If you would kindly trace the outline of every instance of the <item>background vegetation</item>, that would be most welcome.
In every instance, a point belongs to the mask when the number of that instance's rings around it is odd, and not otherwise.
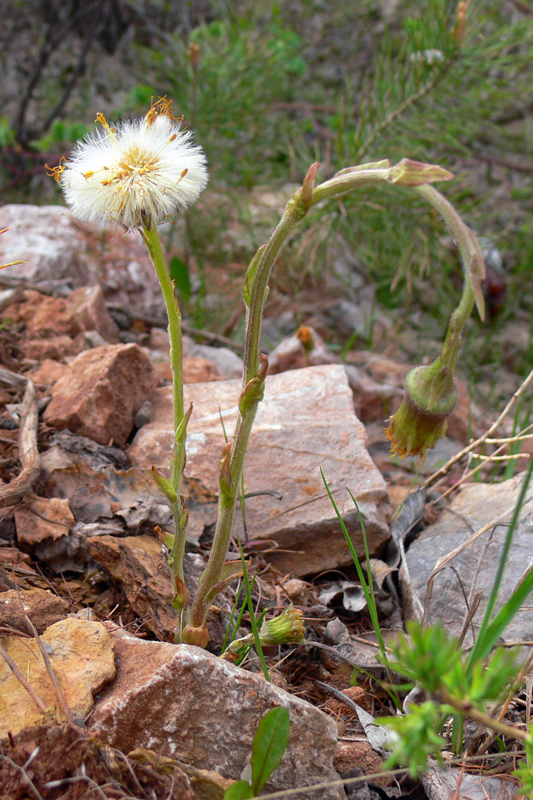
[[[0,135],[0,180],[4,202],[61,202],[52,183],[43,176],[43,162],[54,163],[92,123],[98,110],[113,118],[144,112],[152,96],[167,95],[206,150],[211,169],[212,213],[194,210],[187,219],[188,251],[197,265],[245,263],[258,241],[244,236],[229,249],[223,238],[232,214],[251,229],[253,220],[247,200],[260,187],[283,191],[288,183],[300,181],[312,161],[320,161],[322,179],[347,165],[385,158],[410,158],[438,163],[454,172],[456,180],[442,188],[476,232],[492,240],[502,257],[507,287],[504,300],[496,291],[492,317],[483,327],[475,320],[470,327],[471,344],[463,349],[471,385],[497,402],[502,382],[494,377],[494,365],[508,369],[509,376],[521,374],[531,361],[530,319],[533,303],[530,275],[533,255],[532,189],[533,159],[533,6],[514,0],[473,0],[468,4],[445,0],[388,0],[345,3],[329,0],[168,2],[164,0],[12,1],[1,35],[0,64],[4,75]],[[408,357],[432,356],[461,284],[460,266],[453,245],[432,212],[414,200],[381,189],[314,210],[303,233],[288,247],[278,271],[279,290],[302,299],[311,288],[323,292],[342,253],[376,290],[377,309],[385,307],[399,330],[416,331],[416,345],[408,334],[403,341]],[[221,325],[221,318],[206,304],[197,320],[204,326]],[[518,320],[527,332],[518,344],[508,324]],[[371,326],[364,337],[354,337],[355,345],[374,346]],[[332,329],[330,338],[342,349],[347,340]]]

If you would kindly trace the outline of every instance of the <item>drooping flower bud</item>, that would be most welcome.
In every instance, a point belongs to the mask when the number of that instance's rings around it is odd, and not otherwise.
[[[263,647],[269,647],[287,644],[305,644],[305,633],[302,621],[302,611],[294,608],[292,603],[277,616],[263,622],[259,631],[259,639]],[[231,659],[233,653],[245,646],[253,645],[255,636],[251,633],[246,636],[235,640],[231,643],[223,657]]]
[[[453,371],[438,358],[431,365],[418,367],[410,371],[406,377],[404,398],[399,409],[391,418],[386,432],[393,452],[402,458],[406,456],[419,456],[424,458],[428,449],[434,448],[440,438],[444,436],[447,428],[447,419],[455,407],[458,397],[458,390]]]

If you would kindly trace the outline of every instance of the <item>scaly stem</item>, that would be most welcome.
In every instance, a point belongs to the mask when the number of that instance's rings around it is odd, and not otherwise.
[[[384,182],[417,190],[431,189],[425,199],[437,207],[450,226],[450,208],[458,218],[451,205],[437,192],[424,184],[453,177],[450,173],[437,166],[404,160],[392,167],[387,160],[345,169],[315,189],[314,184],[319,165],[312,165],[301,187],[288,202],[281,220],[266,245],[259,249],[248,268],[243,293],[246,306],[246,326],[242,393],[239,402],[239,413],[233,442],[224,449],[220,469],[218,514],[215,535],[206,569],[201,577],[198,591],[191,608],[188,625],[183,629],[182,640],[191,644],[205,646],[208,639],[206,620],[210,602],[222,585],[221,579],[232,527],[238,486],[241,480],[246,450],[254,418],[263,393],[263,386],[268,364],[266,357],[259,354],[263,311],[272,267],[282,245],[290,232],[314,204],[327,199],[338,198],[362,185]],[[466,230],[473,236],[460,219],[459,241]],[[473,251],[479,248],[476,243],[468,242]]]
[[[266,357],[260,355],[260,346],[262,319],[268,284],[273,265],[281,247],[290,231],[306,214],[310,206],[318,164],[311,167],[302,187],[289,201],[280,222],[272,234],[266,246],[260,249],[250,265],[246,316],[245,350],[243,376],[243,388],[239,402],[239,413],[234,438],[230,448],[225,450],[221,463],[219,500],[216,530],[207,566],[201,577],[199,587],[190,611],[189,624],[183,633],[183,640],[191,644],[200,644],[206,637],[205,623],[210,603],[216,593],[223,569],[232,529],[238,487],[241,480],[247,446],[258,405],[263,395],[263,387],[268,365]]]
[[[169,561],[175,594],[173,602],[177,610],[181,611],[187,599],[188,594],[185,589],[183,566],[186,538],[186,510],[180,493],[182,476],[185,464],[185,449],[186,425],[190,414],[184,414],[182,358],[182,343],[181,314],[173,283],[169,274],[159,235],[156,227],[149,228],[144,227],[141,232],[147,247],[159,281],[167,310],[170,347],[170,359],[172,375],[174,422],[174,446],[170,464],[171,474],[171,483],[177,499],[169,501],[175,525],[175,533]]]

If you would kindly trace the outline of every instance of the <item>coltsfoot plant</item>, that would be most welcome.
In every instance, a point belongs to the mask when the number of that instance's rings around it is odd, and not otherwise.
[[[144,118],[112,125],[98,113],[99,132],[90,134],[75,147],[71,157],[52,170],[74,215],[89,223],[140,230],[161,285],[168,316],[174,404],[174,448],[168,476],[154,470],[154,479],[167,497],[174,517],[175,532],[162,535],[168,549],[174,590],[173,603],[180,618],[175,640],[205,647],[208,640],[206,617],[213,598],[241,569],[240,564],[225,563],[246,450],[256,411],[263,396],[268,360],[260,351],[262,319],[270,275],[276,258],[286,238],[315,204],[337,199],[360,188],[384,183],[417,193],[442,216],[462,255],[465,279],[462,299],[450,322],[448,333],[437,361],[408,377],[404,404],[390,422],[389,433],[393,449],[401,455],[423,455],[445,431],[446,419],[455,404],[454,372],[463,328],[475,302],[483,317],[482,281],[485,267],[477,239],[452,206],[431,184],[452,179],[452,174],[438,166],[405,159],[393,166],[386,160],[349,167],[315,187],[319,164],[312,164],[300,189],[290,198],[279,223],[266,244],[260,247],[248,267],[243,288],[246,322],[242,388],[238,401],[238,418],[233,437],[224,448],[220,457],[218,516],[212,549],[195,598],[191,597],[183,569],[188,511],[181,493],[187,430],[193,409],[184,409],[182,363],[181,314],[156,227],[196,201],[208,182],[206,156],[172,114],[172,103],[164,98],[154,102]]]

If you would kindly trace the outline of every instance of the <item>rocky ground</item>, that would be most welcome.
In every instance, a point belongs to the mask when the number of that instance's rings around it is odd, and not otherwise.
[[[416,475],[417,466],[390,457],[383,429],[386,418],[398,407],[408,366],[400,360],[392,321],[378,313],[373,352],[354,349],[343,360],[323,340],[328,323],[351,333],[375,314],[370,289],[349,265],[340,263],[337,279],[317,297],[300,328],[287,296],[264,324],[270,376],[251,439],[245,471],[245,516],[239,512],[233,533],[242,539],[255,576],[254,599],[269,616],[291,604],[303,612],[307,643],[266,652],[271,682],[265,680],[253,651],[241,667],[219,657],[238,590],[234,585],[217,597],[209,618],[210,652],[171,643],[177,619],[171,604],[170,574],[154,529],[171,525],[166,501],[153,482],[150,467],[167,468],[172,439],[171,378],[164,315],[156,279],[141,243],[134,234],[98,235],[84,229],[60,207],[6,206],[0,210],[0,262],[25,260],[1,273],[0,388],[0,642],[4,659],[0,667],[0,798],[219,798],[247,764],[259,720],[270,707],[286,705],[291,719],[291,745],[265,790],[301,789],[305,798],[449,797],[511,797],[517,786],[506,775],[517,759],[510,751],[494,777],[453,768],[432,772],[418,785],[404,775],[379,775],[385,755],[382,732],[372,720],[393,711],[379,681],[382,676],[364,597],[347,547],[319,473],[322,468],[360,557],[365,558],[361,522],[347,488],[356,498],[367,535],[380,615],[386,638],[426,611],[456,635],[466,635],[480,617],[496,566],[502,531],[521,483],[520,473],[504,483],[459,482],[474,462],[468,454],[438,474],[437,470],[488,429],[498,415],[472,403],[464,386],[445,439]],[[241,363],[239,344],[221,335],[187,329],[184,366],[187,402],[195,410],[189,428],[185,493],[190,515],[186,567],[190,582],[198,581],[215,523],[220,451],[235,422]],[[513,590],[531,556],[531,510],[526,506],[518,529],[501,602]],[[210,271],[212,307],[234,302],[243,271],[238,265],[226,273]],[[533,641],[531,612],[522,610],[507,633],[507,641]],[[436,562],[467,543],[449,568],[433,573]],[[509,436],[513,424],[505,417],[497,431]],[[482,591],[477,613],[470,619],[471,600]],[[249,632],[249,618],[242,616],[240,636]],[[520,697],[509,713],[520,715]],[[355,779],[343,789],[338,778]],[[315,792],[305,786],[329,784]],[[362,670],[352,687],[354,669]]]

